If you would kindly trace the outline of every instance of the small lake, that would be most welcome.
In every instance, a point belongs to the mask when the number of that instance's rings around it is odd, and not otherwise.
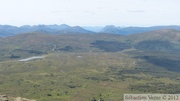
[[[23,59],[17,60],[23,62],[32,60],[41,59],[45,58],[45,56],[35,56],[31,57]]]

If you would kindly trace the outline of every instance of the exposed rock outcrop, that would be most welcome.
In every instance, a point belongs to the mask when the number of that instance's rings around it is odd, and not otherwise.
[[[24,98],[19,97],[13,98],[15,97],[9,97],[6,95],[0,95],[0,101],[37,101],[35,100]]]
[[[18,97],[13,100],[15,101],[37,101],[35,100],[27,99],[25,98]]]
[[[7,95],[0,95],[0,101],[9,101],[9,99]]]

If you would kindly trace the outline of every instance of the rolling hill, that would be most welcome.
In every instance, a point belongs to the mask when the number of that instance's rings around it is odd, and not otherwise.
[[[38,33],[39,32],[34,33],[18,34],[19,35],[4,38],[0,38],[1,53],[7,52],[8,54],[3,55],[1,56],[9,57],[13,56],[15,54],[20,54],[16,57],[23,57],[28,56],[32,54],[45,54],[51,52],[72,52],[95,51],[116,52],[129,49],[147,50],[150,51],[174,52],[178,53],[180,49],[180,31],[179,31],[172,29],[165,29],[163,30],[151,31],[151,32],[136,34],[131,35],[127,36],[123,36],[115,34],[76,34],[72,33],[72,34],[60,34],[53,34],[55,35],[50,34]],[[18,56],[21,54],[23,56]]]
[[[144,33],[136,34],[128,36],[127,35],[127,40],[131,41],[132,43],[135,47],[135,48],[139,49],[148,50],[156,50],[167,51],[178,52],[180,49],[180,31],[172,29],[164,29],[162,30],[158,30]]]
[[[172,29],[164,29],[125,36],[115,34],[100,33],[94,34],[89,33],[83,34],[86,32],[76,34],[70,31],[68,33],[60,34],[49,34],[41,32],[26,33],[0,38],[0,95],[5,94],[14,98],[19,97],[38,100],[36,101],[95,101],[99,100],[103,101],[123,101],[123,94],[130,93],[135,94],[139,93],[148,94],[156,93],[176,94],[180,94],[180,54],[180,31]],[[66,26],[76,32],[76,29],[84,31],[81,27],[76,27],[74,28]],[[32,57],[42,57],[33,59]],[[58,26],[50,26],[54,28]]]

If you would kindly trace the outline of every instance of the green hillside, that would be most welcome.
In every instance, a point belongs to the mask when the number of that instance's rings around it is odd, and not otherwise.
[[[153,58],[147,62],[141,55],[128,55],[124,53],[118,52],[114,53],[100,52],[88,52],[78,53],[72,52],[74,53],[52,53],[46,56],[46,58],[41,60],[35,60],[24,62],[19,62],[16,60],[5,61],[0,63],[0,72],[1,76],[0,89],[0,94],[6,94],[12,96],[19,96],[32,99],[36,99],[39,101],[57,101],[61,100],[64,101],[68,100],[73,101],[80,101],[78,100],[86,101],[90,101],[94,98],[99,100],[101,98],[107,100],[109,99],[115,101],[122,101],[124,93],[180,93],[180,76],[178,72],[170,71],[165,67],[163,65],[159,66],[158,64],[150,62]],[[179,62],[172,66],[178,66]],[[151,54],[143,54],[149,56]],[[176,60],[180,57],[175,57]]]
[[[179,49],[180,51],[179,31],[171,30],[160,30],[158,31],[127,36],[123,36],[112,34],[73,34],[51,35],[40,33],[34,33],[20,34],[15,36],[0,38],[0,95],[6,94],[13,97],[21,97],[31,99],[35,99],[38,101],[96,101],[100,99],[102,101],[123,101],[123,94],[132,93],[153,93],[180,94],[180,60]],[[32,56],[43,56],[43,58],[32,59]]]
[[[0,50],[2,55],[0,57],[3,57],[1,58],[0,59],[1,61],[4,60],[16,58],[23,58],[34,55],[39,55],[46,54],[54,52],[81,52],[100,51],[105,51],[96,47],[91,43],[93,43],[99,40],[104,40],[108,42],[111,41],[115,41],[119,42],[119,41],[121,37],[120,35],[100,34],[93,34],[95,35],[89,34],[69,34],[55,35],[51,35],[39,33],[28,33],[26,34],[21,34],[14,36],[3,38],[0,39],[0,44],[1,48]],[[115,47],[117,46],[112,46]]]

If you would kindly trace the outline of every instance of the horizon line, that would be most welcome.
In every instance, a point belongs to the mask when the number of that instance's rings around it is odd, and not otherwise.
[[[20,25],[6,24],[0,24],[0,26],[12,26],[16,27],[29,26],[34,26],[47,25],[47,26],[50,25],[55,25],[59,26],[62,25],[66,25],[72,27],[78,26],[83,27],[104,27],[109,26],[122,27],[122,28],[125,27],[147,27],[162,26],[180,26],[180,25],[173,24],[169,24],[155,25],[146,25],[148,26],[140,25],[142,26],[138,25],[125,25],[127,26],[123,25],[110,24],[102,25],[72,25],[64,23],[60,24],[28,24]]]

